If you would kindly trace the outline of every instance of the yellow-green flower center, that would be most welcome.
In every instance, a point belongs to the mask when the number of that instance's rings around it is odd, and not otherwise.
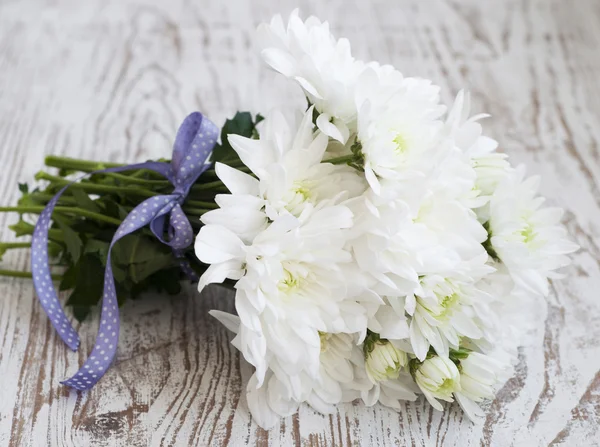
[[[309,188],[305,185],[301,183],[295,183],[294,186],[293,192],[298,195],[302,196],[302,200],[304,201],[308,200],[311,196],[311,192]]]
[[[397,134],[393,141],[396,145],[395,151],[400,154],[405,153],[408,146],[407,142],[405,138],[402,134]]]
[[[451,378],[447,378],[445,379],[444,379],[440,386],[438,388],[438,392],[443,393],[447,393],[449,394],[453,392],[455,387],[454,380],[450,379]]]
[[[443,295],[443,292],[439,291],[436,293],[437,299],[437,303],[433,303],[418,296],[416,296],[417,302],[422,309],[427,312],[436,319],[441,322],[446,321],[451,318],[455,311],[459,309],[461,305],[461,296],[459,292],[455,292],[447,295]]]
[[[296,291],[300,288],[301,282],[301,278],[295,276],[288,270],[284,268],[284,273],[283,278],[279,281],[278,285],[278,289],[282,292],[288,294],[292,293]]]
[[[460,301],[460,297],[456,292],[451,295],[447,296],[442,299],[441,306],[443,309],[440,314],[440,317],[447,317],[451,316],[454,310]]]
[[[524,243],[528,244],[529,243],[533,242],[533,241],[537,235],[537,233],[534,229],[531,224],[527,223],[526,223],[524,227],[520,232],[521,237],[522,236]]]
[[[320,345],[320,352],[322,353],[328,350],[328,340],[331,336],[331,335],[325,332],[323,332],[319,331]]]

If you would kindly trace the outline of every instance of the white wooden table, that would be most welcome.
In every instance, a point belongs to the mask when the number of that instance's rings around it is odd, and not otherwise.
[[[405,406],[399,415],[381,406],[344,405],[332,416],[321,416],[306,406],[269,433],[258,428],[249,416],[243,390],[252,370],[229,344],[231,336],[206,314],[210,308],[232,310],[231,296],[215,288],[199,296],[192,287],[179,298],[154,297],[126,304],[122,311],[122,331],[117,362],[102,381],[88,394],[70,391],[58,383],[76,370],[92,347],[97,326],[96,315],[78,327],[83,343],[78,353],[71,352],[59,341],[35,300],[30,280],[0,279],[0,445],[20,446],[273,445],[404,445],[587,446],[600,444],[600,85],[600,4],[597,0],[529,1],[342,0],[300,2],[301,11],[330,20],[337,35],[350,37],[357,56],[394,64],[406,74],[429,77],[442,86],[447,101],[463,86],[472,90],[476,109],[494,115],[484,124],[514,161],[527,163],[531,172],[544,175],[542,190],[551,202],[567,209],[564,221],[572,237],[582,246],[565,280],[553,283],[546,323],[541,322],[534,344],[521,350],[517,372],[490,405],[486,424],[474,427],[454,405],[439,414],[421,400]],[[18,182],[30,181],[47,153],[127,162],[168,155],[178,122],[191,110],[202,110],[218,123],[238,109],[262,110],[287,101],[286,89],[262,66],[252,47],[253,28],[276,12],[289,13],[297,2],[268,0],[237,1],[133,0],[5,0],[0,3],[0,204],[15,202]],[[28,268],[28,254],[24,251],[6,254],[2,267]],[[17,217],[0,215],[0,237],[8,241],[13,236],[5,227]]]

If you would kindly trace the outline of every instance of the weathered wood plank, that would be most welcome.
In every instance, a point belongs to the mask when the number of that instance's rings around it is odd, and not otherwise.
[[[564,220],[573,238],[582,246],[565,280],[554,283],[545,324],[543,311],[530,344],[521,350],[517,372],[490,405],[486,424],[474,427],[454,405],[441,415],[422,401],[406,405],[399,415],[382,407],[366,408],[359,404],[342,405],[334,416],[322,416],[306,406],[269,433],[258,428],[248,415],[243,389],[252,371],[230,344],[231,336],[205,313],[212,308],[232,310],[231,295],[215,287],[199,297],[191,288],[179,298],[154,297],[126,304],[122,312],[122,333],[117,363],[95,388],[87,394],[66,390],[58,382],[77,369],[92,347],[97,323],[94,317],[78,328],[83,342],[79,353],[69,352],[59,341],[36,303],[29,281],[0,279],[0,445],[319,445],[592,445],[599,439],[600,301],[600,125],[600,6],[595,0],[561,1],[509,0],[493,2],[463,1],[378,0],[370,2],[299,2],[302,10],[330,20],[337,33],[351,38],[357,56],[392,63],[407,74],[429,77],[442,86],[447,101],[463,86],[472,90],[476,110],[494,115],[484,125],[510,156],[543,176],[542,190],[551,202],[567,209]],[[167,155],[178,122],[192,109],[200,109],[219,122],[239,108],[260,111],[302,98],[263,68],[252,48],[253,28],[276,12],[288,13],[298,2],[243,1],[225,2],[60,0],[53,2],[25,0],[0,3],[0,196],[5,204],[17,199],[17,182],[31,179],[46,153],[130,161]],[[10,252],[2,264],[26,269],[28,260],[26,252]],[[0,214],[0,237],[5,240],[13,237],[5,227],[16,218]]]

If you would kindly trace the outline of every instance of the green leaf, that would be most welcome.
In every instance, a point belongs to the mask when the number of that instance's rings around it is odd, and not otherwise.
[[[32,235],[35,227],[31,224],[20,219],[17,223],[9,226],[9,229],[13,231],[16,237],[20,237],[26,235]],[[60,230],[54,229],[50,229],[48,233],[50,239],[56,242],[63,242],[63,236]]]
[[[116,264],[113,261],[112,271],[113,269],[113,276],[116,282],[123,283],[124,283],[129,280],[129,274],[127,268]]]
[[[133,300],[135,300],[141,297],[143,293],[148,291],[151,287],[149,281],[144,281],[146,282],[132,284],[129,297]]]
[[[73,289],[76,285],[77,279],[78,264],[70,264],[66,271],[63,274],[62,280],[59,285],[59,291],[69,290]]]
[[[472,351],[469,349],[460,347],[458,350],[450,349],[449,352],[449,357],[454,361],[458,361],[466,359]]]
[[[98,205],[81,189],[77,188],[72,188],[70,191],[74,198],[76,202],[78,207],[97,213],[102,213],[102,211]]]
[[[252,115],[248,112],[237,112],[233,119],[227,119],[221,131],[221,145],[215,146],[211,158],[213,162],[219,162],[228,163],[240,159],[228,141],[228,135],[233,134],[240,135],[249,138],[251,138],[255,129],[255,123],[253,122]]]
[[[128,211],[122,206],[117,204],[118,214],[118,219],[119,217],[122,221],[123,220],[129,215],[129,211]]]
[[[158,240],[155,246],[154,241],[136,232],[125,236],[114,245],[112,252],[112,262],[120,265],[127,266],[133,263],[139,263],[144,262],[161,253],[159,250],[158,244],[162,245]]]
[[[252,137],[253,139],[257,139],[259,138],[259,134],[257,128],[256,130],[256,125],[258,125],[262,120],[263,122],[264,118],[261,114],[257,114],[254,121],[254,127],[252,131]]]
[[[170,253],[156,256],[145,262],[141,263],[135,263],[130,265],[129,272],[130,272],[132,281],[138,283],[144,280],[154,273],[158,272],[163,269],[172,266],[174,262],[174,256]]]
[[[19,206],[36,206],[41,205],[39,201],[35,199],[35,197],[28,193],[25,193],[18,199],[17,204]]]
[[[181,292],[181,286],[180,282],[181,276],[181,271],[179,267],[173,267],[162,269],[150,275],[145,279],[138,283],[132,283],[130,289],[128,298],[135,299],[133,300],[140,298],[146,292],[152,289],[161,292],[165,291],[171,295],[175,295]]]
[[[114,234],[115,230],[114,226],[107,227],[103,223],[99,223],[94,220],[88,219],[73,220],[69,227],[78,234],[84,239],[87,237],[91,237],[100,240],[104,240],[102,236],[109,235],[111,236],[107,240],[111,240]]]
[[[232,134],[241,135],[246,137],[250,137],[255,126],[253,121],[252,116],[249,112],[237,112],[233,119],[227,120],[222,130],[222,135]]]
[[[48,246],[48,253],[50,258],[55,258],[59,256],[63,251],[63,247],[55,242],[49,241]]]
[[[86,241],[82,252],[87,253],[94,254],[100,259],[104,266],[106,265],[106,261],[108,254],[108,252],[110,245],[108,242],[102,241],[95,239],[90,239]]]
[[[127,300],[128,299],[132,298],[132,294],[131,290],[127,288],[124,284],[119,282],[115,282],[115,291],[117,298],[117,300],[119,307],[123,305]]]
[[[75,264],[79,259],[83,245],[82,241],[77,232],[75,232],[61,217],[54,216],[53,219],[58,225],[62,231],[65,243],[69,254]]]
[[[482,243],[482,245],[489,255],[491,257],[496,261],[500,261],[500,259],[491,242],[492,236],[489,221],[483,224],[483,225],[486,230],[488,234],[488,238]]]
[[[19,183],[18,186],[19,191],[24,195],[28,193],[29,191],[28,185],[25,183]]]
[[[89,253],[81,256],[77,266],[75,286],[66,304],[73,307],[75,318],[81,321],[86,317],[89,312],[91,307],[97,304],[102,296],[103,291],[104,269],[103,265],[97,257]]]
[[[104,214],[111,217],[118,218],[120,213],[119,206],[112,198],[107,196],[99,198],[99,201],[102,205],[104,209]]]
[[[181,285],[180,281],[181,277],[181,269],[178,267],[174,267],[176,268],[166,269],[158,271],[149,277],[148,280],[158,291],[165,291],[171,295],[175,295],[181,293]]]
[[[147,277],[160,270],[171,266],[175,264],[175,259],[170,248],[153,237],[145,236],[139,233],[124,236],[113,248],[113,260],[116,265],[126,268],[129,279],[135,283],[139,283],[145,280]]]

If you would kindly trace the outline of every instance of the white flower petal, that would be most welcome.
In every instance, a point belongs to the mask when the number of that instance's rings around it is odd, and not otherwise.
[[[195,246],[195,252],[197,257],[203,262],[207,264],[218,263],[233,260],[242,260],[245,254],[244,244],[234,233],[221,226],[211,225],[204,225],[201,229],[196,239]]]
[[[333,118],[329,115],[325,113],[321,113],[317,118],[316,123],[317,127],[326,135],[341,143],[345,143],[344,135],[341,129],[339,128],[333,123],[331,121]]]
[[[280,49],[274,48],[269,48],[261,51],[261,55],[267,64],[273,68],[274,70],[279,72],[285,76],[292,77],[296,72],[296,62],[290,54]]]
[[[233,194],[246,194],[250,196],[255,196],[259,193],[258,184],[259,186],[258,180],[247,174],[222,163],[217,162],[215,165],[215,169],[216,173],[219,178],[231,192]]]
[[[454,394],[457,401],[463,410],[467,415],[472,422],[477,423],[482,423],[485,418],[485,414],[477,404],[462,394],[459,392]]]
[[[256,375],[253,375],[248,383],[246,396],[249,409],[255,422],[266,431],[276,426],[280,421],[280,417],[270,407],[268,403],[267,392],[266,387],[257,388],[257,380]]]
[[[239,330],[240,320],[238,316],[228,313],[217,310],[212,310],[208,313],[215,318],[221,323],[229,330],[237,334]]]
[[[208,268],[202,275],[199,281],[198,290],[200,293],[207,285],[215,283],[220,284],[227,278],[235,280],[240,279],[243,274],[243,270],[241,267],[241,262],[235,260],[228,261],[211,265]]]

